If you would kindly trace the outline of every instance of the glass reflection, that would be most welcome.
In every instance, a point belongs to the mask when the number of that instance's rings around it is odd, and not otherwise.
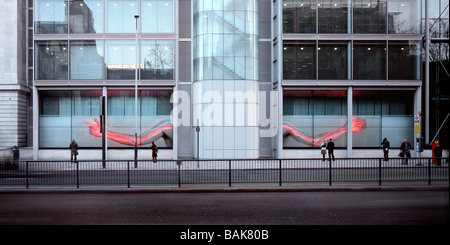
[[[138,4],[139,0],[106,0],[106,6],[107,12],[106,16],[107,26],[107,33],[136,33],[136,21],[134,15],[139,13]]]
[[[142,33],[174,33],[174,4],[173,0],[141,0],[142,24]]]
[[[353,3],[354,11],[353,9],[354,17],[353,23],[354,25],[353,33],[386,33],[386,17],[387,9],[386,0],[354,0]]]
[[[136,45],[134,40],[106,40],[106,59],[107,75],[107,79],[117,80],[120,79],[135,79],[136,59]]]
[[[68,31],[68,23],[67,16],[68,12],[67,5],[67,0],[35,0],[34,7],[34,17],[35,33],[40,34],[66,34]]]
[[[283,0],[283,33],[316,33],[316,0]]]
[[[70,75],[71,79],[103,79],[103,70],[104,66],[103,51],[103,41],[93,41],[72,41],[70,47],[71,56],[70,57]]]
[[[70,3],[70,33],[103,33],[103,8],[104,10],[103,0],[71,0]]]
[[[174,45],[173,41],[157,40],[146,40],[142,42],[142,48],[141,52],[142,54],[141,79],[162,80],[169,80],[174,79]]]
[[[76,139],[80,147],[101,147],[101,138],[92,138],[89,134],[89,129],[85,122],[93,121],[93,118],[98,119],[100,111],[100,102],[99,98],[102,94],[102,90],[84,90],[80,91],[39,91],[40,106],[39,125],[39,148],[66,148],[69,146],[71,139]]]
[[[389,29],[389,33],[393,34],[406,33],[420,33],[420,20],[421,16],[420,7],[420,0],[393,0],[388,2],[388,15]]]
[[[68,80],[68,48],[67,41],[40,41],[36,42],[35,59],[35,80]]]
[[[318,7],[318,13],[319,33],[350,33],[350,28],[347,26],[350,21],[350,6],[348,0],[318,0],[317,9]]]
[[[345,147],[347,144],[346,126],[347,120],[347,95],[346,91],[321,91],[317,90],[313,91],[307,91],[292,90],[283,92],[283,128],[295,130],[297,134],[285,134],[283,140],[283,148],[297,148],[317,146],[325,139],[328,143],[329,138],[322,138],[326,135],[333,138],[336,147]]]

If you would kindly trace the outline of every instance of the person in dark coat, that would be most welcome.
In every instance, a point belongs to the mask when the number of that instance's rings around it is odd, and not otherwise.
[[[332,157],[333,161],[335,161],[334,152],[334,143],[331,138],[330,139],[326,147],[326,148],[328,151],[329,158],[330,162]]]
[[[154,163],[158,162],[157,161],[158,148],[157,147],[154,143],[153,141],[152,143],[152,147],[151,145],[152,153],[152,158]]]
[[[323,157],[323,161],[325,161],[325,157],[327,149],[326,151],[326,149],[327,145],[325,141],[325,139],[320,146],[321,148],[321,153]]]
[[[406,138],[402,143],[400,149],[400,155],[402,158],[406,158],[402,163],[403,165],[407,165],[408,163],[407,157],[408,158],[412,157],[411,156],[410,151],[410,149],[414,149],[413,148]]]
[[[439,143],[438,145],[437,143],[437,145],[434,150],[434,154],[437,159],[436,158],[437,162],[437,166],[441,166],[442,149],[442,148]]]
[[[78,145],[74,138],[69,146],[69,147],[71,151],[71,161],[75,160],[76,161],[77,161],[78,149]]]
[[[382,142],[381,141],[381,145],[383,150],[384,157],[384,161],[388,161],[389,153],[390,146],[390,142],[386,139],[388,138],[384,138]]]

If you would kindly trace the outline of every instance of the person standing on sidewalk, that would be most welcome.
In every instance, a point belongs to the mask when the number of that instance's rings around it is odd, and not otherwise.
[[[442,148],[439,143],[438,143],[434,150],[434,154],[437,159],[436,158],[437,162],[436,160],[437,163],[437,166],[441,166],[442,149]]]
[[[330,162],[332,157],[333,161],[335,161],[334,152],[334,143],[331,138],[330,139],[326,147],[327,150],[328,148],[329,161],[330,159]]]
[[[69,146],[69,147],[71,151],[71,161],[75,160],[76,161],[77,161],[78,149],[78,145],[74,138]]]
[[[410,150],[411,149],[413,149],[411,145],[406,138],[401,145],[400,150],[400,157],[404,158],[404,160],[402,160],[402,165],[408,165],[408,161],[407,159],[411,157]]]
[[[388,138],[384,138],[382,142],[381,141],[381,145],[383,150],[384,157],[384,161],[388,161],[389,153],[390,146],[390,142],[386,139]]]
[[[325,161],[325,157],[327,149],[327,145],[325,141],[325,139],[320,146],[321,148],[321,153],[323,156],[323,161]]]
[[[154,142],[152,142],[152,147],[151,145],[152,153],[152,158],[154,163],[158,162],[157,161],[157,159],[158,149]]]

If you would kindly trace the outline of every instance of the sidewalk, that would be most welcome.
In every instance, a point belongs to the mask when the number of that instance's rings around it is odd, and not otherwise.
[[[210,193],[265,192],[350,192],[375,191],[449,191],[449,181],[443,181],[438,183],[434,183],[430,185],[424,182],[387,183],[380,186],[373,183],[335,183],[331,186],[324,183],[292,183],[281,186],[273,184],[235,184],[230,187],[224,184],[185,184],[180,187],[176,186],[137,186],[129,188],[121,186],[111,186],[106,185],[102,186],[97,185],[85,186],[79,188],[63,186],[48,186],[32,187],[28,189],[21,187],[10,186],[0,187],[0,194],[24,194],[31,193],[35,194],[42,193],[66,194],[69,193],[73,194],[80,193],[105,193],[118,194],[141,193]]]

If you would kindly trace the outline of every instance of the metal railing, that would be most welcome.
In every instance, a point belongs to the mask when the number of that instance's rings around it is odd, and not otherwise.
[[[77,188],[81,186],[98,186],[102,185],[130,187],[149,186],[176,186],[202,184],[222,184],[230,186],[234,184],[262,183],[280,186],[290,183],[324,183],[330,186],[334,183],[347,182],[351,183],[360,182],[375,183],[379,185],[389,182],[426,182],[430,185],[434,182],[449,181],[449,158],[411,158],[407,159],[397,158],[392,158],[385,162],[382,158],[337,158],[333,161],[315,158],[310,159],[248,159],[238,160],[234,159],[218,160],[159,160],[155,163],[150,161],[20,161],[0,162],[0,186],[23,186],[27,188],[34,186],[73,186]],[[441,165],[436,163],[441,160]]]

